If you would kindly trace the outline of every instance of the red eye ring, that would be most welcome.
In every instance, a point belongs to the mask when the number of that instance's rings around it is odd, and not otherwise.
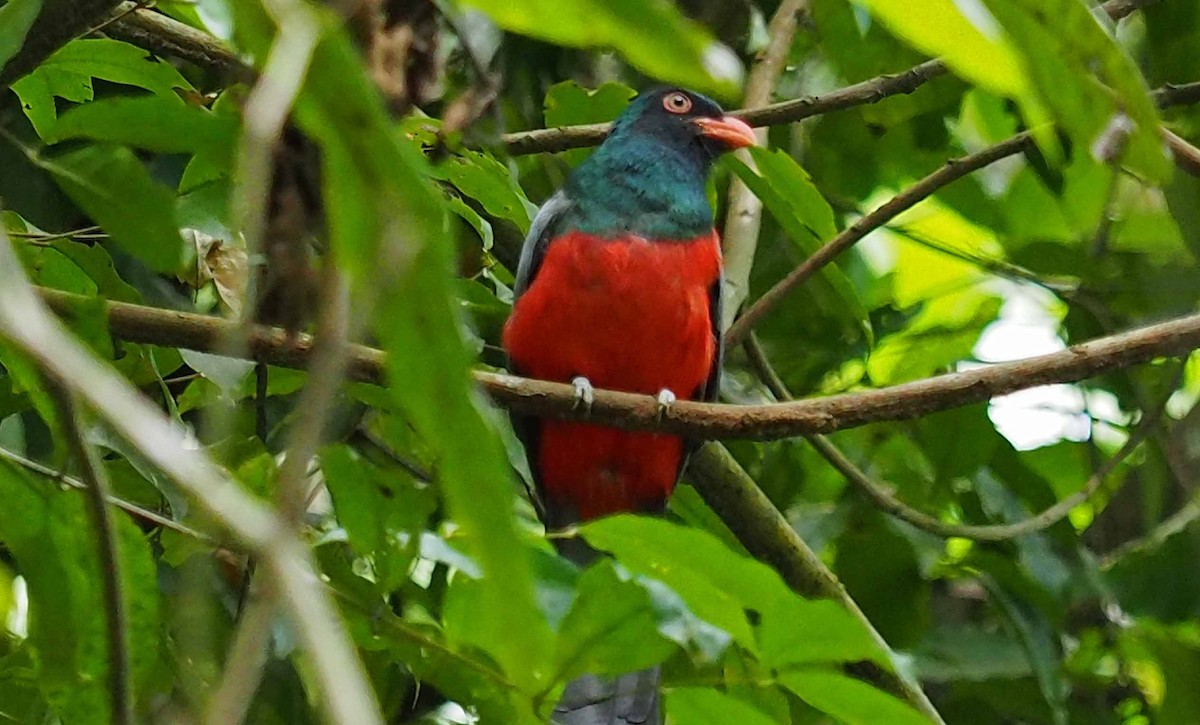
[[[663,105],[664,109],[673,114],[684,114],[688,112],[692,109],[693,105],[692,99],[682,92],[672,92],[663,97]]]

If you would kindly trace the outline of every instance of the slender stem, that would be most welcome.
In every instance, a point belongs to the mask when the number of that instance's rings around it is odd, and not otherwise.
[[[111,721],[118,725],[132,725],[135,720],[131,679],[131,660],[128,638],[128,619],[122,587],[121,563],[117,530],[107,505],[111,490],[106,473],[94,450],[85,440],[82,420],[73,394],[58,381],[50,377],[47,387],[56,403],[68,447],[79,465],[85,484],[85,491],[98,544],[97,551],[105,603],[105,618],[108,637],[108,660]]]

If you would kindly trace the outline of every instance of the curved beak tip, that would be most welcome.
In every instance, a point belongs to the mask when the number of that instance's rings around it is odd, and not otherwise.
[[[755,145],[757,141],[754,131],[747,123],[734,116],[725,116],[721,118],[709,118],[705,117],[697,118],[694,122],[700,129],[700,134],[705,137],[720,141],[731,149],[741,148]]]

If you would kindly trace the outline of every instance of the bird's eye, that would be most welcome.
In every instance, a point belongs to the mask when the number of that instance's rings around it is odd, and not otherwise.
[[[663,99],[663,107],[669,112],[675,114],[684,114],[691,110],[693,105],[691,99],[686,95],[679,92],[667,94]]]

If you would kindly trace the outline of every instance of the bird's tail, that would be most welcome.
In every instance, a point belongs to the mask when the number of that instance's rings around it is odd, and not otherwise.
[[[553,721],[556,725],[657,725],[662,722],[659,691],[660,671],[658,666],[612,678],[584,674],[568,684],[560,701],[554,710]]]

